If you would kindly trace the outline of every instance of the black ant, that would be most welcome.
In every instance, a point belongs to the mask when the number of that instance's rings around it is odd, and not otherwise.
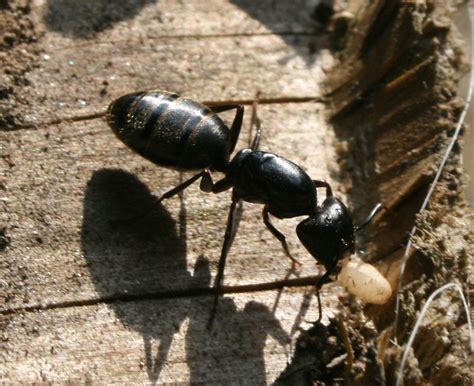
[[[262,216],[264,224],[281,243],[286,254],[294,263],[298,262],[291,256],[285,237],[270,221],[270,214],[278,218],[290,218],[305,215],[309,217],[297,225],[297,235],[306,248],[327,271],[316,283],[320,321],[321,309],[319,290],[338,270],[338,263],[347,252],[354,252],[355,232],[370,222],[381,207],[376,207],[360,227],[354,228],[351,215],[345,205],[333,195],[330,185],[325,180],[312,180],[304,170],[294,163],[273,153],[258,151],[261,133],[260,122],[254,113],[253,117],[257,130],[250,148],[240,150],[230,161],[230,155],[234,151],[242,126],[244,107],[238,104],[221,105],[209,107],[171,92],[159,91],[147,91],[124,95],[111,103],[107,113],[107,121],[117,137],[138,154],[158,165],[181,170],[201,170],[199,173],[162,195],[157,202],[174,196],[201,178],[200,189],[206,192],[219,193],[232,188],[232,199],[214,287],[215,293],[210,325],[214,317],[220,293],[226,259],[233,237],[233,227],[236,208],[240,200],[264,205]],[[230,130],[216,113],[237,109]],[[326,198],[322,205],[318,205],[316,188],[326,188]],[[211,176],[212,170],[224,173],[225,177],[214,183]]]

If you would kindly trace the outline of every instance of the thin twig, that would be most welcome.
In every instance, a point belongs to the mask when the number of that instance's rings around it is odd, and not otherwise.
[[[461,288],[458,284],[454,283],[448,283],[443,286],[432,293],[427,300],[422,309],[414,327],[411,333],[403,354],[397,379],[396,386],[401,386],[403,383],[403,373],[406,362],[408,358],[409,352],[413,343],[415,337],[429,307],[434,300],[435,297],[442,292],[450,288],[454,288],[458,291],[463,303],[467,318],[470,338],[470,347],[471,353],[474,352],[474,343],[472,329],[472,325],[470,317],[470,311],[463,293]]]

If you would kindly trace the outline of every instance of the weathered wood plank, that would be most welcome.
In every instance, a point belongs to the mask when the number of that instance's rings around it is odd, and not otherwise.
[[[206,326],[212,301],[210,297],[204,297],[134,302],[118,302],[106,305],[68,308],[13,315],[2,319],[3,348],[1,352],[0,382],[74,382],[114,383],[118,382],[199,383],[218,385],[249,384],[270,384],[283,370],[291,354],[290,340],[294,339],[298,327],[307,326],[303,319],[314,320],[316,307],[311,304],[311,295],[301,290],[286,290],[282,295],[274,313],[276,293],[256,293],[227,296],[222,300],[213,331],[207,331]]]
[[[36,16],[36,23],[48,31],[47,41],[52,41],[60,35],[76,39],[91,38],[121,40],[130,36],[140,37],[145,35],[149,37],[178,36],[257,34],[271,33],[280,34],[313,33],[316,23],[311,17],[314,6],[313,1],[295,0],[290,3],[267,0],[256,2],[249,0],[234,0],[230,1],[212,0],[189,0],[185,1],[165,0],[135,0],[109,4],[105,2],[72,2],[68,0],[57,0],[53,2],[44,0],[33,0],[33,11]],[[142,33],[145,25],[148,33]]]
[[[303,58],[292,54],[293,49],[277,36],[257,36],[245,38],[217,38],[203,39],[187,38],[178,42],[147,40],[143,42],[133,41],[100,44],[78,48],[66,48],[45,54],[43,66],[27,75],[31,84],[46,84],[45,94],[26,119],[27,122],[41,122],[53,116],[67,116],[105,109],[111,99],[128,92],[144,89],[160,89],[171,90],[199,100],[251,99],[258,88],[264,96],[281,97],[315,97],[319,95],[319,82],[323,75],[319,65],[308,66]],[[308,44],[310,38],[301,38],[301,45]]]
[[[258,88],[268,97],[318,97],[320,92],[319,84],[324,75],[321,68],[330,66],[332,58],[327,51],[314,52],[314,36],[300,36],[302,21],[308,7],[302,4],[292,20],[287,18],[289,5],[273,7],[270,3],[255,7],[243,2],[240,8],[231,3],[214,1],[211,5],[196,1],[183,3],[169,2],[151,4],[134,19],[116,23],[112,28],[94,34],[94,39],[80,39],[65,32],[53,33],[45,13],[45,4],[39,1],[33,11],[39,29],[44,31],[42,60],[37,69],[28,73],[27,78],[32,85],[48,85],[37,89],[31,99],[33,106],[24,118],[25,124],[38,124],[48,119],[103,110],[113,97],[138,89],[168,89],[201,100],[250,99]],[[58,10],[57,16],[73,24],[68,26],[74,31],[74,21],[70,12],[78,11],[77,23],[85,23],[76,7],[82,7],[69,2],[59,2],[49,6]],[[243,9],[266,21],[270,28],[280,32],[289,29],[290,35],[261,34],[262,24],[250,18]],[[101,3],[97,12],[107,12],[108,8]],[[222,15],[231,15],[228,25]],[[217,28],[212,21],[222,26]],[[163,14],[161,20],[156,14]],[[243,28],[245,36],[240,35]]]
[[[2,255],[1,272],[2,349],[0,353],[0,380],[6,382],[174,382],[214,384],[263,384],[273,382],[286,365],[290,355],[289,339],[293,339],[302,319],[316,320],[317,308],[311,295],[305,296],[304,289],[267,292],[231,295],[221,299],[213,332],[204,329],[209,317],[211,298],[202,296],[120,302],[124,295],[144,297],[158,293],[209,287],[215,274],[229,202],[229,194],[207,195],[194,186],[187,190],[183,200],[173,198],[146,217],[134,223],[126,220],[148,208],[156,196],[179,183],[180,174],[156,167],[124,147],[100,119],[54,125],[44,124],[54,118],[100,111],[117,95],[138,89],[167,88],[199,100],[251,99],[258,88],[269,98],[318,96],[322,69],[333,61],[327,52],[314,52],[310,15],[311,2],[301,0],[291,3],[232,1],[173,1],[79,2],[34,0],[33,15],[40,38],[41,59],[26,75],[22,95],[32,106],[21,114],[25,123],[35,123],[39,129],[0,133],[2,162],[6,169],[1,181],[2,224],[6,224],[10,245]],[[258,107],[265,131],[261,149],[274,151],[302,165],[313,178],[326,178],[337,169],[332,144],[333,134],[326,129],[323,105],[314,102],[303,104],[277,104]],[[282,279],[287,275],[291,263],[282,250],[279,242],[265,229],[261,219],[262,206],[246,204],[224,277],[227,285],[262,283]],[[297,270],[301,277],[318,273],[314,259],[303,249],[294,232],[297,219],[273,222],[288,238],[292,252],[304,265]],[[323,294],[324,305],[336,304],[341,287],[328,287]],[[249,115],[238,148],[245,146]],[[43,16],[47,6],[53,12],[48,19]],[[86,12],[74,7],[92,7]]]

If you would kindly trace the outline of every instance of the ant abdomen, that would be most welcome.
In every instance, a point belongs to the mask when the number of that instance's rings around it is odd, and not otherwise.
[[[159,165],[178,169],[191,170],[210,168],[218,170],[223,170],[228,162],[230,150],[230,130],[216,113],[204,105],[189,99],[180,97],[174,93],[162,91],[128,93],[110,104],[107,115],[108,123],[118,138],[130,148],[145,158]]]

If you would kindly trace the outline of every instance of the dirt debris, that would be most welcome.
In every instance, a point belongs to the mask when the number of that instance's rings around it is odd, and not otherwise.
[[[0,130],[7,130],[22,124],[24,112],[28,111],[29,99],[34,97],[35,93],[31,90],[32,86],[25,75],[35,67],[39,52],[37,48],[33,43],[37,41],[37,36],[34,25],[29,16],[31,9],[29,0],[9,1],[5,0],[0,3],[0,117]]]

